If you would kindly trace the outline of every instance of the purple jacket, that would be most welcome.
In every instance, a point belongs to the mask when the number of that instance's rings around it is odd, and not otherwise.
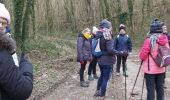
[[[80,33],[77,40],[77,60],[78,62],[83,61],[90,61],[91,57],[92,59],[91,46],[91,39],[88,40],[84,38],[83,34],[81,33]]]

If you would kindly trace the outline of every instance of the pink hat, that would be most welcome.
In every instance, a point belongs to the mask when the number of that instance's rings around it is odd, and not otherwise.
[[[10,24],[10,16],[9,12],[6,8],[4,4],[0,3],[0,16],[1,18],[5,18],[6,19],[8,24]]]

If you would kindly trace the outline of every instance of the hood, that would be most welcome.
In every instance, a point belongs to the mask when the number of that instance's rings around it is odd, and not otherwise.
[[[96,39],[101,38],[103,36],[103,32],[99,31],[98,30],[95,36]]]
[[[100,28],[107,28],[108,29],[112,27],[111,21],[110,23],[109,21],[105,19],[101,21],[99,25]]]
[[[15,42],[8,34],[4,33],[0,33],[0,49],[4,49],[8,50],[9,53],[14,53],[16,49],[16,43]]]
[[[165,34],[161,34],[157,41],[160,45],[166,45],[164,44],[168,43],[168,39],[166,35]]]
[[[81,31],[78,35],[78,37],[83,37],[83,35]]]

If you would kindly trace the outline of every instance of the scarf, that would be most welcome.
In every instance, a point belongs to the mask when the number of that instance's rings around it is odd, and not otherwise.
[[[158,39],[160,35],[160,33],[155,33],[150,36],[150,40],[151,48],[154,49]]]

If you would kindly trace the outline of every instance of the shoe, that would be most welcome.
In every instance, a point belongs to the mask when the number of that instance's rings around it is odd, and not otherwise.
[[[89,87],[89,84],[85,83],[87,82],[82,81],[81,83],[80,81],[80,86],[83,87]]]
[[[120,73],[118,72],[117,71],[116,76],[120,76]]]
[[[94,79],[99,79],[99,78],[95,73],[93,76]]]
[[[165,89],[167,89],[167,87],[164,82],[163,87]]]
[[[96,97],[100,96],[100,90],[96,90],[95,94],[93,95]]]
[[[90,81],[94,80],[94,79],[91,74],[90,76],[89,74],[88,79]]]
[[[105,96],[103,96],[99,98],[101,99],[99,100],[104,100],[105,98]]]
[[[83,81],[87,84],[89,84],[89,81]]]
[[[128,77],[128,75],[124,72],[123,71],[123,76],[126,77]]]

